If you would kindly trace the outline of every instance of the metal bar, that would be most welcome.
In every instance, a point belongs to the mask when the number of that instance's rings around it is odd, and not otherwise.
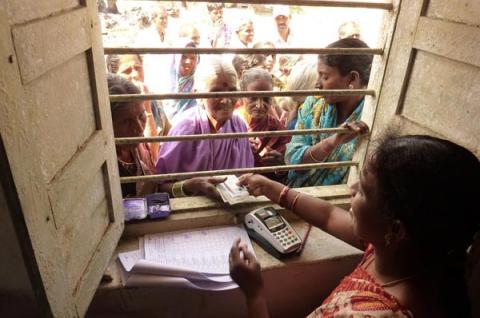
[[[353,131],[346,128],[324,128],[320,129],[313,129],[291,130],[268,131],[262,132],[234,133],[206,134],[190,135],[168,136],[142,137],[120,138],[115,138],[116,145],[135,144],[149,142],[162,142],[185,141],[220,139],[246,138],[259,137],[283,136],[304,135],[327,133],[331,134],[336,133],[354,133]]]
[[[180,47],[176,48],[146,47],[107,47],[103,49],[105,54],[223,54],[227,53],[246,54],[318,54],[354,55],[383,55],[383,48],[190,48]]]
[[[348,161],[343,161],[339,162],[331,162],[307,164],[288,165],[251,168],[225,169],[221,170],[191,172],[162,174],[142,176],[126,177],[120,177],[120,183],[133,183],[139,181],[151,181],[187,179],[197,177],[216,176],[233,174],[256,173],[264,173],[280,171],[299,170],[307,170],[319,168],[332,168],[350,166],[357,166],[358,162]]]
[[[374,9],[393,10],[393,4],[389,2],[379,1],[353,1],[331,0],[263,0],[235,0],[230,3],[243,4],[263,4],[286,5],[292,5],[312,7],[333,7],[356,8]],[[209,2],[220,3],[229,3],[228,1],[222,0],[207,1]],[[190,0],[187,2],[207,2],[204,0]],[[149,1],[160,1],[158,0],[146,0]]]
[[[190,93],[179,93],[157,94],[134,94],[114,95],[110,95],[110,102],[128,102],[140,100],[154,100],[177,99],[186,99],[217,98],[228,97],[232,98],[247,97],[264,97],[287,96],[351,96],[364,95],[375,96],[375,90],[367,89],[339,89],[333,90],[306,90],[284,91],[257,91],[253,92],[245,91],[230,91],[212,92]]]

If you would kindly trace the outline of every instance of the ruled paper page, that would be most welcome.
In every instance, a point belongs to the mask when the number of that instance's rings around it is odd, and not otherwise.
[[[183,270],[211,274],[229,274],[229,268],[228,257],[232,244],[237,238],[241,238],[241,244],[246,244],[253,253],[253,247],[246,231],[242,225],[236,225],[194,230],[190,230],[157,234],[147,235],[144,238],[145,260],[154,262],[169,267],[178,268]]]

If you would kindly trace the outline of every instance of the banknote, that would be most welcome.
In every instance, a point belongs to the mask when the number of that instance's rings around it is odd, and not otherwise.
[[[251,200],[253,197],[249,194],[247,189],[243,186],[238,184],[238,178],[234,175],[228,175],[226,180],[222,183],[216,185],[217,188],[223,201],[232,205],[243,202]]]

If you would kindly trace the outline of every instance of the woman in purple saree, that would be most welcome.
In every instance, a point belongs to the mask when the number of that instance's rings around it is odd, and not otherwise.
[[[202,140],[175,142],[169,142],[162,145],[156,167],[159,174],[179,172],[188,172],[253,167],[254,161],[248,138],[235,139]],[[247,128],[242,119],[232,113],[236,100],[229,98],[210,98],[201,101],[198,105],[183,113],[169,133],[169,136],[202,134],[247,132]],[[195,84],[198,91],[216,92],[221,91],[235,91],[237,79],[235,71],[230,63],[223,61],[219,58],[212,57],[200,63],[196,75]],[[214,198],[220,198],[215,185],[225,180],[222,178],[194,178],[183,181],[175,182],[166,182],[160,185],[161,190],[169,193],[175,197],[190,195],[204,195]]]

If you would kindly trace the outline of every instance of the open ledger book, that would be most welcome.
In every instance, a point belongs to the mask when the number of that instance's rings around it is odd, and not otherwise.
[[[194,231],[190,230],[147,235],[140,239],[140,249],[135,251],[119,253],[119,259],[123,272],[123,283],[127,286],[148,286],[165,285],[210,290],[226,290],[238,287],[232,280],[229,274],[229,267],[228,258],[231,246],[237,238],[241,238],[241,244],[246,244],[253,253],[253,248],[247,233],[242,225],[236,225],[198,229]]]

